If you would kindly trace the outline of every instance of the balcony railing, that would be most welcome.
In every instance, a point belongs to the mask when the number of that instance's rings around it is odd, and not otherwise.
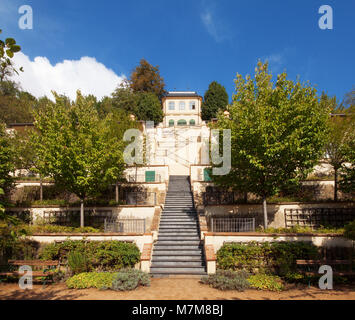
[[[146,229],[146,220],[144,219],[105,219],[104,225],[105,233],[145,233]]]
[[[210,217],[210,227],[212,232],[254,232],[255,230],[255,218],[216,218],[212,217],[211,219]]]

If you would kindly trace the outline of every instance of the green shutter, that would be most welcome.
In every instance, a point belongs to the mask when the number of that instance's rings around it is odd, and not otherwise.
[[[204,181],[212,181],[211,176],[211,169],[209,168],[205,168],[204,171]]]
[[[145,174],[145,181],[148,182],[155,182],[155,171],[146,171]]]

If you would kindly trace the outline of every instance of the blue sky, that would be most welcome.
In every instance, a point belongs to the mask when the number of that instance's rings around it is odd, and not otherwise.
[[[25,73],[27,64],[28,79],[23,82],[25,89],[32,90],[28,83],[37,84],[33,77],[41,77],[32,70],[36,64],[29,64],[37,57],[46,57],[41,66],[52,69],[66,59],[67,65],[55,73],[41,72],[52,79],[49,83],[57,90],[65,90],[65,86],[57,83],[61,81],[74,86],[85,86],[80,78],[91,79],[93,85],[102,85],[103,94],[110,89],[110,82],[120,81],[122,76],[127,76],[143,57],[154,65],[159,65],[161,73],[165,80],[168,90],[193,90],[203,95],[210,82],[216,80],[225,86],[230,96],[234,90],[234,80],[236,73],[252,75],[258,59],[268,59],[274,74],[287,70],[289,77],[293,79],[309,80],[320,91],[324,91],[341,99],[355,84],[355,0],[332,1],[300,0],[296,1],[270,0],[229,1],[225,0],[154,0],[150,1],[70,0],[0,0],[0,26],[4,31],[4,36],[13,36],[22,47],[23,54],[30,60],[24,61]],[[18,26],[18,8],[26,3],[32,7],[34,18],[33,30],[21,30]],[[330,4],[334,11],[334,30],[321,30],[318,25],[320,5]],[[94,74],[86,74],[82,70],[86,64],[82,63],[81,68],[75,69],[77,65],[69,62],[81,61],[82,57],[91,57],[97,59],[88,61],[88,68],[92,68]],[[94,71],[94,61],[101,64],[102,73]],[[66,78],[66,73],[70,78],[78,77],[76,83]],[[107,81],[102,79],[109,73]],[[44,86],[43,81],[37,86]]]

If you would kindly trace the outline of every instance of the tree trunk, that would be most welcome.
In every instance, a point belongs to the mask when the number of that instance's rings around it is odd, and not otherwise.
[[[116,182],[115,190],[115,194],[116,198],[115,199],[117,205],[119,201],[119,189],[118,182]]]
[[[338,200],[338,168],[334,168],[334,201],[337,202]]]
[[[43,180],[41,175],[40,180],[40,200],[42,203],[43,199]]]
[[[244,192],[244,203],[248,203],[248,192]]]
[[[81,205],[80,210],[80,227],[83,228],[84,226],[84,201],[82,198],[80,201]]]
[[[263,196],[263,207],[264,223],[264,229],[266,230],[268,227],[268,221],[267,206],[266,196]]]

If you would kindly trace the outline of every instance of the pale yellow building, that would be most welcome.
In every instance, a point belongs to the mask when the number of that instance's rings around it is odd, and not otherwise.
[[[201,112],[202,102],[202,97],[195,92],[191,92],[173,91],[175,92],[170,92],[162,99],[163,111],[164,112],[163,127],[173,127],[180,126],[178,127],[195,126],[202,126]]]

